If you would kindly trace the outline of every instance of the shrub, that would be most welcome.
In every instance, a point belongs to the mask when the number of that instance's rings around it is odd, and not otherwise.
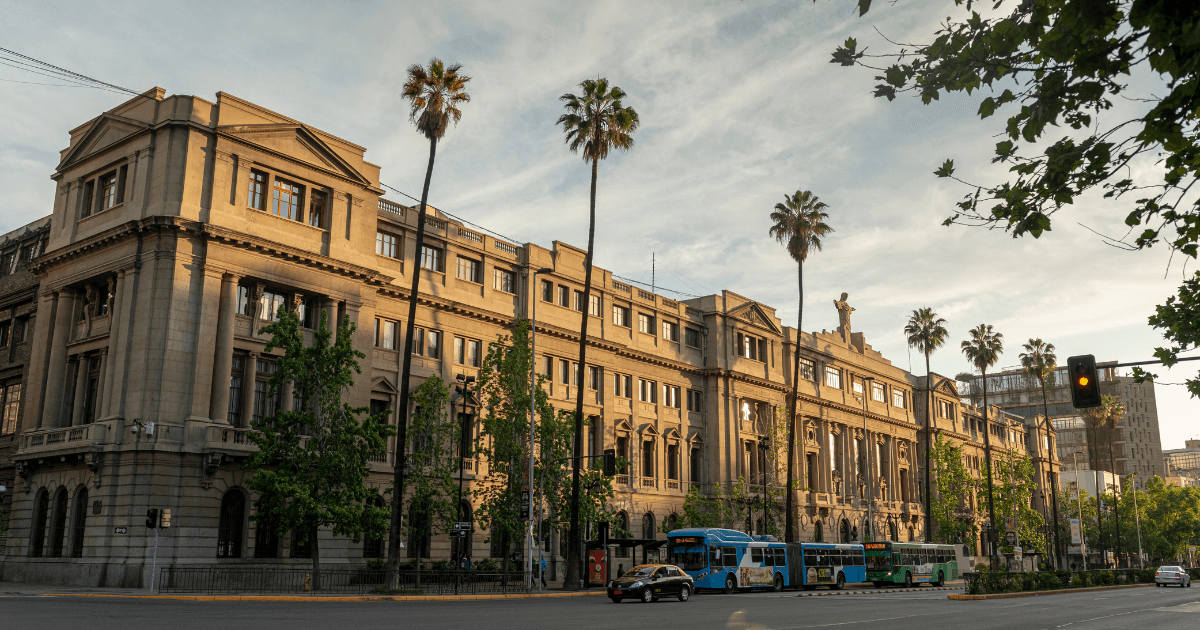
[[[1113,572],[1105,570],[1093,572],[1092,581],[1095,586],[1105,586],[1113,584],[1114,579]]]
[[[451,569],[450,562],[447,560],[439,560],[432,563],[432,569],[436,571],[447,571]]]
[[[482,571],[496,571],[500,568],[497,562],[491,558],[485,558],[474,564],[476,569]]]
[[[1062,588],[1062,583],[1058,574],[1054,572],[1045,572],[1037,574],[1037,590],[1056,590]]]
[[[1070,588],[1082,588],[1090,586],[1090,575],[1086,572],[1078,572],[1073,575],[1070,584]]]
[[[386,559],[374,559],[372,560],[367,560],[365,568],[368,570],[384,570],[386,566]]]

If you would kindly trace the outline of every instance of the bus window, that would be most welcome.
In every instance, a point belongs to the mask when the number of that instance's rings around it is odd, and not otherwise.
[[[859,550],[855,550],[852,552],[854,555],[854,562],[855,566],[864,566],[865,564],[864,551]]]
[[[731,568],[739,566],[736,547],[722,547],[721,549],[723,556],[723,565],[726,567]]]
[[[774,551],[774,565],[778,567],[785,567],[787,566],[785,549],[777,548]]]
[[[816,550],[812,549],[805,549],[803,552],[803,564],[807,567],[814,567],[818,566],[818,558]]]
[[[774,550],[768,548],[763,550],[764,560],[764,566],[775,566],[775,557]]]
[[[893,552],[892,557],[892,564],[895,566],[899,566],[902,564],[901,557],[899,552]]]
[[[710,564],[713,569],[720,569],[722,565],[721,559],[722,560],[719,548],[714,546],[715,547],[709,547]]]
[[[751,562],[757,564],[761,564],[763,561],[763,550],[760,548],[751,548]]]

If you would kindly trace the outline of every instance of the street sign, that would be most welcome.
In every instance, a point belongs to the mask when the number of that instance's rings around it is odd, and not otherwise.
[[[1010,516],[1005,517],[1005,531],[1012,532],[1016,530],[1015,523],[1015,518]]]
[[[126,527],[117,527],[113,530],[115,534],[126,534],[128,530],[127,529]]]
[[[1023,551],[1021,547],[1014,547],[1014,554],[1016,562],[1021,562],[1023,558]]]
[[[1080,520],[1074,518],[1070,519],[1071,541],[1071,545],[1080,545],[1081,543]]]
[[[460,521],[453,524],[453,529],[459,531],[469,531],[471,528],[471,522],[464,522]]]
[[[520,517],[522,521],[530,521],[530,493],[527,491],[522,492],[520,511]]]

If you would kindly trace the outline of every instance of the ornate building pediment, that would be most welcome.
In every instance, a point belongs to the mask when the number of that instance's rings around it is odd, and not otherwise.
[[[149,129],[150,125],[144,122],[127,118],[111,113],[105,113],[95,119],[80,141],[63,157],[57,169],[60,172],[70,169],[73,165],[102,150],[136,133]]]
[[[344,159],[322,139],[302,124],[289,122],[269,124],[239,125],[217,127],[218,132],[226,134],[247,143],[306,163],[318,169],[333,173],[354,181],[365,187],[374,188],[373,183],[357,169]]]
[[[755,302],[749,302],[731,310],[728,314],[728,316],[748,323],[754,326],[768,330],[776,334],[781,334],[780,330],[775,324],[772,318]]]

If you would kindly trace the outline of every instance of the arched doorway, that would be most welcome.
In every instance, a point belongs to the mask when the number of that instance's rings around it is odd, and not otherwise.
[[[218,527],[217,558],[241,558],[243,545],[246,497],[240,490],[235,488],[227,491],[222,498]]]
[[[47,490],[43,488],[38,493],[35,499],[34,508],[33,521],[31,531],[30,557],[41,557],[44,552],[44,547],[49,506],[49,498]]]
[[[62,557],[64,549],[66,530],[68,499],[66,488],[61,487],[56,491],[53,503],[52,520],[50,535],[50,557]]]
[[[823,532],[822,525],[820,521],[816,521],[814,524],[814,542],[823,542]]]
[[[851,539],[850,534],[850,525],[848,520],[843,518],[840,524],[840,542],[844,544],[849,543]]]
[[[383,537],[372,537],[368,536],[364,538],[363,547],[363,558],[374,559],[383,558],[384,542]],[[369,499],[371,506],[378,508],[385,508],[385,501],[380,495],[375,495]]]
[[[81,485],[76,492],[72,513],[71,525],[72,531],[70,550],[71,557],[80,558],[83,554],[84,537],[86,528],[87,508],[89,493],[86,485]]]

